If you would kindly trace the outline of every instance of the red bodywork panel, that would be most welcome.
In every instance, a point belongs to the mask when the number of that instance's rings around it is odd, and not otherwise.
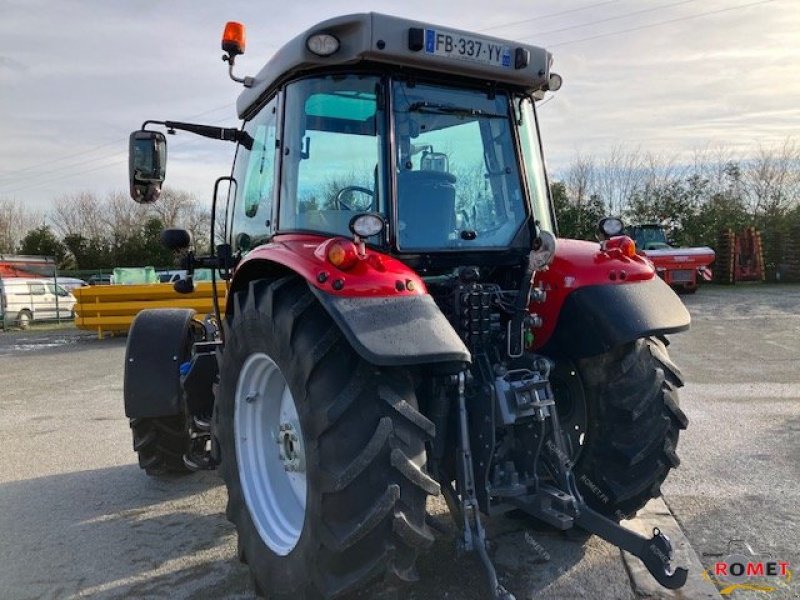
[[[648,259],[652,261],[659,275],[670,285],[683,286],[690,289],[697,286],[697,274],[701,275],[707,280],[711,279],[709,265],[715,261],[715,252],[710,248],[702,247],[700,248],[674,248],[654,250],[643,250],[642,252]]]
[[[338,269],[326,259],[327,249],[334,243],[352,244],[351,240],[341,237],[330,237],[314,235],[287,234],[277,236],[269,243],[252,250],[237,267],[237,271],[250,262],[265,260],[284,265],[299,274],[315,287],[333,296],[362,297],[387,297],[428,294],[425,283],[413,270],[395,258],[367,248],[363,257],[359,257],[354,266],[347,270]],[[336,282],[341,281],[341,288]]]
[[[353,243],[342,237],[328,238],[324,236],[291,234],[277,236],[270,242],[251,251],[237,267],[237,271],[253,261],[269,261],[289,268],[303,277],[313,286],[331,295],[353,297],[390,297],[427,294],[425,283],[413,270],[397,259],[368,248],[352,268],[343,271],[332,265],[326,258],[327,250],[334,242]],[[535,331],[534,349],[539,348],[547,342],[555,329],[560,311],[567,296],[578,288],[593,285],[626,285],[655,278],[655,270],[647,259],[639,255],[627,257],[617,247],[604,252],[597,243],[559,238],[555,260],[548,270],[537,274],[535,283],[543,285],[548,294],[544,303],[530,305],[530,311],[543,317],[543,326]],[[333,285],[336,281],[343,282],[339,290]]]
[[[557,324],[560,311],[568,295],[577,289],[585,286],[602,285],[626,285],[653,279],[656,271],[648,260],[638,255],[631,257],[626,256],[618,249],[603,251],[598,243],[567,239],[559,239],[555,258],[548,270],[538,273],[535,280],[536,285],[542,285],[547,292],[546,301],[540,304],[534,303],[530,304],[530,313],[536,313],[543,318],[543,326],[535,331],[533,349],[541,348],[551,337]]]

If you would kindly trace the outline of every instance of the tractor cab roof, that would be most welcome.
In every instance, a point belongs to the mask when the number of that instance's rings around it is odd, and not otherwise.
[[[334,18],[320,23],[294,38],[279,49],[252,80],[252,84],[240,94],[237,104],[238,115],[244,118],[261,99],[269,95],[286,80],[307,71],[363,63],[377,63],[449,74],[479,80],[513,85],[531,93],[548,86],[552,55],[542,48],[487,36],[376,13],[363,13]],[[310,42],[316,36],[318,44]]]

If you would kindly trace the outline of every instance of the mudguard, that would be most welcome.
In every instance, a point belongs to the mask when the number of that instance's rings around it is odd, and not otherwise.
[[[657,276],[648,281],[642,281],[621,285],[602,284],[585,286],[571,292],[566,298],[560,312],[554,333],[543,349],[543,353],[576,358],[582,358],[605,353],[621,345],[643,337],[675,333],[688,329],[691,320],[688,312],[680,299],[670,287]]]
[[[130,418],[160,417],[181,414],[183,398],[180,371],[181,363],[188,359],[190,328],[195,311],[187,309],[150,309],[142,311],[135,317],[128,336],[125,359],[124,392],[125,414]]]
[[[311,290],[339,327],[351,345],[361,357],[370,363],[379,366],[403,366],[420,364],[449,363],[460,368],[471,361],[471,354],[429,294],[393,297],[350,297],[330,295],[310,285]]]
[[[365,256],[347,271],[336,268],[326,258],[328,246],[335,243],[353,244],[345,238],[305,234],[288,234],[275,237],[270,243],[251,250],[237,267],[232,280],[229,295],[245,289],[251,280],[294,273],[305,279],[310,289],[335,322],[356,352],[369,363],[380,366],[434,365],[442,371],[460,370],[471,361],[470,353],[459,336],[428,293],[424,282],[420,276],[399,260],[369,248],[365,249]]]

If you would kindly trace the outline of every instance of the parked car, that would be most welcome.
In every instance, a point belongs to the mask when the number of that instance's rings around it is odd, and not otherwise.
[[[171,271],[163,271],[158,273],[159,283],[173,283],[186,276],[186,270],[173,270]]]
[[[85,280],[77,278],[65,277],[56,277],[56,283],[64,288],[70,292],[75,289],[89,285]]]
[[[13,323],[24,329],[33,321],[48,320],[59,318],[68,319],[74,317],[74,307],[77,301],[75,297],[61,285],[56,285],[52,280],[31,278],[2,278],[0,282],[0,316],[4,324]]]
[[[89,285],[110,285],[114,284],[114,279],[113,275],[97,274],[89,277],[88,282]]]

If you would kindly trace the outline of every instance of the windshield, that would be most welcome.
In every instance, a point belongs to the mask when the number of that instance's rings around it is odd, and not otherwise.
[[[381,80],[375,76],[338,75],[310,78],[287,85],[281,186],[280,229],[314,231],[350,236],[349,221],[356,214],[367,211],[385,212],[383,189],[382,149],[384,145],[384,117],[376,99]]]
[[[448,249],[468,250],[507,246],[525,222],[526,214],[510,123],[509,96],[499,91],[491,99],[484,93],[473,90],[395,81],[393,89],[397,162],[398,245],[401,250]]]

